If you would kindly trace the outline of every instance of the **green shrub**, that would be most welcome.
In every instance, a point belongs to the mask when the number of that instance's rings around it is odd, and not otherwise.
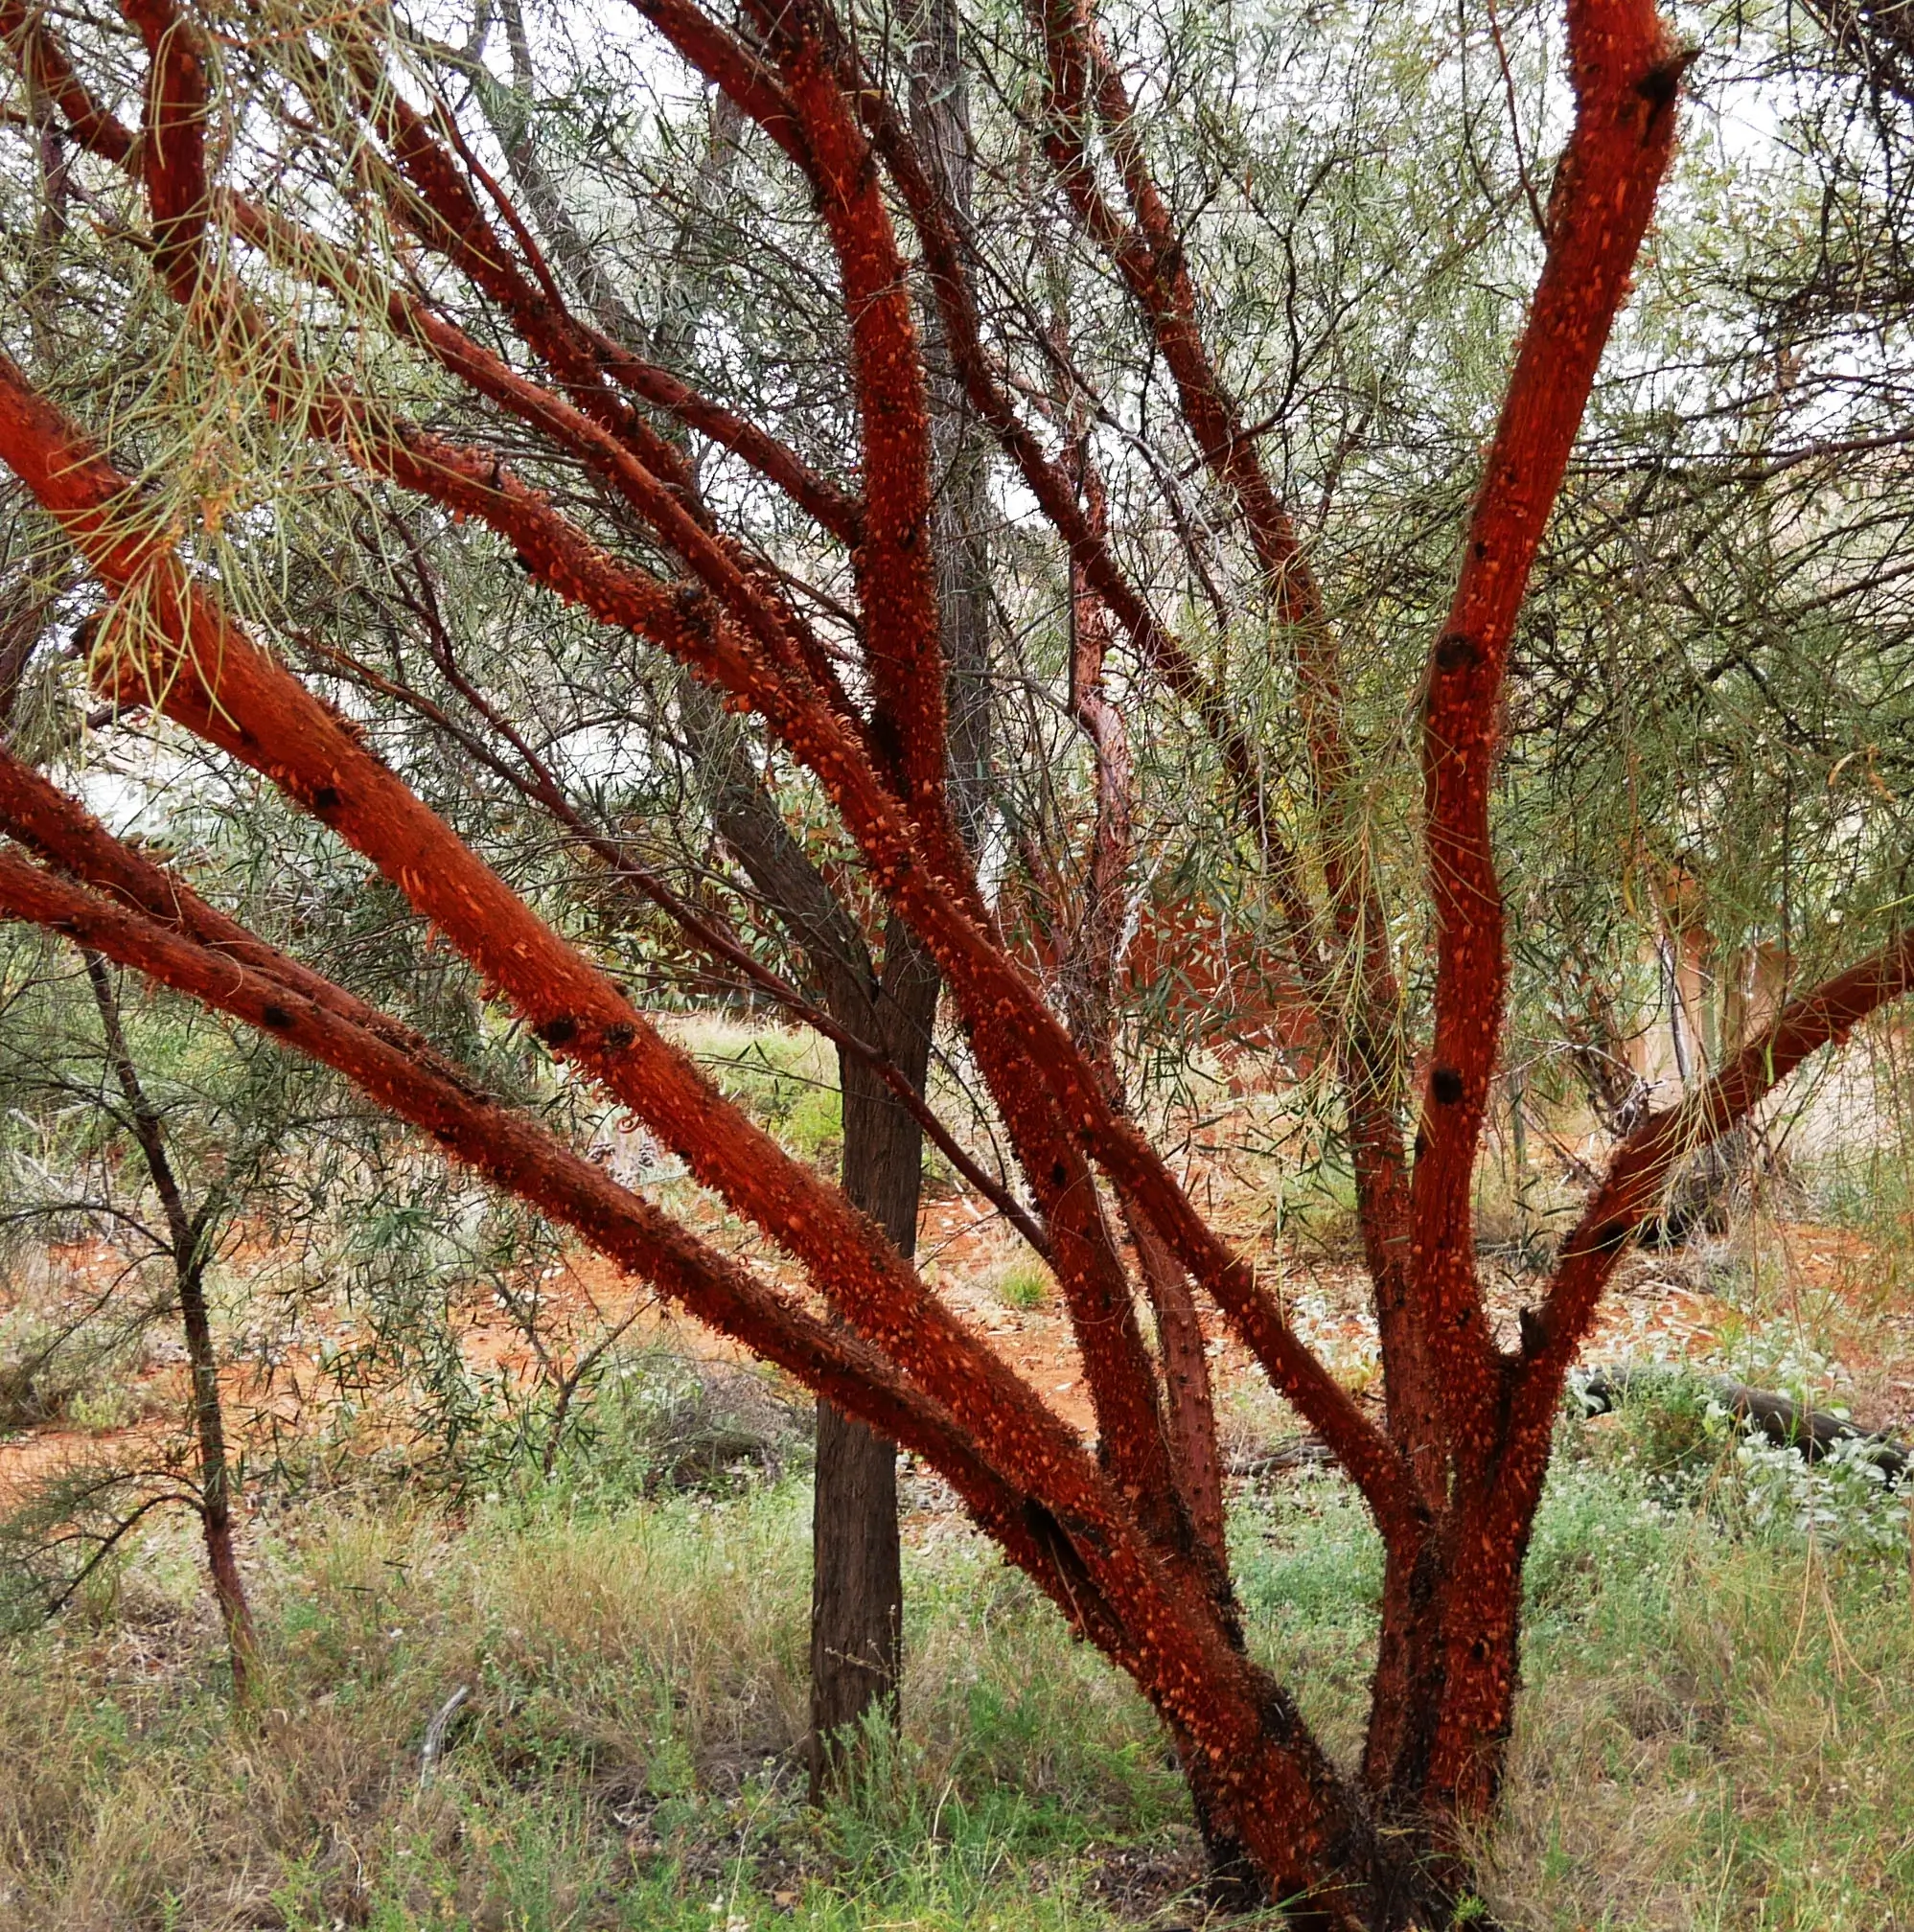
[[[1043,1308],[1051,1299],[1052,1283],[1048,1269],[1032,1256],[1021,1255],[1005,1265],[999,1275],[995,1285],[998,1298],[1008,1307],[1026,1312]]]

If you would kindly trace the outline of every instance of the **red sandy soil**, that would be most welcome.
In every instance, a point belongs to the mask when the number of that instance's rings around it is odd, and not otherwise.
[[[1809,1223],[1767,1224],[1751,1251],[1765,1282],[1766,1319],[1833,1339],[1848,1401],[1863,1425],[1914,1434],[1914,1308],[1897,1308],[1869,1244],[1856,1233]],[[1058,1414],[1087,1435],[1094,1425],[1066,1316],[1054,1296],[1034,1310],[1009,1306],[998,1290],[1003,1265],[1016,1251],[980,1198],[959,1193],[927,1203],[920,1227],[919,1262],[951,1307],[1016,1366]],[[1707,1357],[1746,1321],[1712,1290],[1706,1251],[1634,1254],[1612,1291],[1584,1358],[1592,1363]],[[288,1340],[271,1350],[271,1369],[238,1362],[223,1373],[232,1434],[257,1452],[274,1432],[318,1426],[336,1398],[319,1365],[320,1350],[350,1346],[361,1330],[348,1309],[308,1305]],[[740,1352],[692,1321],[675,1315],[599,1257],[580,1253],[535,1283],[553,1331],[582,1348],[622,1322],[624,1346],[662,1341],[696,1358],[731,1362]],[[72,1460],[132,1460],[176,1438],[186,1390],[179,1346],[162,1330],[151,1363],[135,1379],[133,1409],[145,1418],[114,1432],[51,1427],[0,1439],[0,1506],[51,1471]],[[1267,1286],[1282,1298],[1298,1326],[1349,1381],[1373,1400],[1373,1332],[1361,1268],[1351,1260],[1280,1253],[1262,1229],[1230,1230],[1257,1248]],[[521,1332],[493,1298],[474,1296],[464,1344],[473,1365],[531,1376],[536,1367]],[[125,1260],[103,1243],[66,1246],[51,1257],[67,1301],[99,1295],[125,1270]],[[1224,1401],[1266,1387],[1244,1348],[1213,1323],[1209,1352]],[[1510,1341],[1520,1305],[1540,1294],[1541,1281],[1485,1265],[1492,1307]],[[797,1286],[779,1255],[758,1249],[753,1261]],[[714,1234],[717,1210],[700,1200],[688,1211]],[[1265,1398],[1258,1414],[1281,1432],[1280,1412]],[[228,1268],[270,1259],[241,1248]],[[1738,1273],[1745,1275],[1749,1246],[1743,1241]]]

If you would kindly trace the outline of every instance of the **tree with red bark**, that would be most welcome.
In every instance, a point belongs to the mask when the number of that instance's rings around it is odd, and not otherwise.
[[[558,1060],[634,1113],[803,1277],[799,1293],[714,1248],[615,1182],[405,1026],[240,925],[19,759],[0,760],[0,905],[336,1068],[382,1108],[948,1477],[980,1525],[1151,1701],[1175,1743],[1209,1841],[1303,1923],[1381,1928],[1447,1921],[1464,1906],[1468,1829],[1493,1806],[1517,1696],[1522,1571],[1565,1380],[1614,1268],[1678,1160],[1746,1119],[1789,1073],[1908,988],[1914,937],[1903,931],[1791,999],[1708,1080],[1626,1133],[1514,1338],[1494,1332],[1475,1252],[1472,1188],[1504,1037],[1510,967],[1491,808],[1516,625],[1589,397],[1674,150],[1685,56],[1647,0],[1567,0],[1572,124],[1546,199],[1533,196],[1541,259],[1453,574],[1413,692],[1428,1024],[1415,1055],[1397,924],[1363,839],[1365,768],[1337,614],[1211,332],[1189,215],[1163,183],[1151,120],[1087,0],[1036,0],[1018,24],[1013,120],[1080,253],[1104,267],[1240,564],[1232,580],[1287,681],[1303,794],[1114,537],[1081,419],[1110,409],[1042,315],[1053,380],[1033,383],[1005,347],[1018,306],[907,107],[883,40],[818,0],[747,6],[734,26],[684,0],[634,0],[651,35],[731,103],[818,247],[809,299],[829,295],[836,386],[807,402],[843,426],[849,460],[822,463],[773,407],[714,392],[610,331],[585,276],[563,269],[392,24],[373,12],[225,12],[126,0],[122,29],[2,2],[0,19],[29,109],[84,176],[159,356],[147,387],[87,394],[17,339],[0,369],[0,452],[104,593],[86,643],[95,688],[248,767],[369,861]],[[271,653],[242,552],[314,498],[355,491],[488,534],[573,621],[662,655],[752,730],[784,792],[827,814],[845,862],[935,969],[1016,1164],[1019,1191],[979,1175],[1056,1275],[1097,1426],[1088,1444],[923,1281],[899,1243],[742,1115],[660,1033],[607,960],[488,864],[349,712]],[[1342,1388],[1142,1133],[1109,1051],[1110,908],[1133,772],[1099,684],[1119,649],[1196,728],[1272,905],[1282,967],[1340,1083],[1384,1368],[1380,1417]],[[1056,999],[1001,924],[953,800],[933,389],[946,374],[1070,574],[1072,711],[1097,761],[1096,894],[1076,923]],[[1230,1581],[1200,1312],[1234,1333],[1362,1493],[1386,1551],[1371,1716],[1359,1765],[1334,1764],[1278,1679],[1247,1653]],[[767,969],[558,795],[545,808],[730,969],[761,984]],[[242,501],[217,452],[273,450],[292,480],[276,499]],[[815,1007],[806,1014],[903,1097],[909,1070]],[[153,427],[184,394],[204,430],[183,452]],[[776,540],[736,505],[776,500]],[[816,559],[840,567],[835,593],[806,580]],[[1192,572],[1217,540],[1190,532]]]

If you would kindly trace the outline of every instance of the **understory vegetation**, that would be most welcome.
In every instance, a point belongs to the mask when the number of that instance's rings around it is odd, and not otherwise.
[[[616,1356],[557,1467],[487,1465],[492,1488],[431,1504],[367,1455],[358,1481],[304,1485],[292,1462],[256,1498],[246,1578],[261,1635],[261,1681],[248,1707],[232,1705],[225,1653],[185,1521],[160,1518],[94,1572],[58,1622],[24,1624],[7,1644],[0,1713],[0,1924],[7,1932],[472,1927],[476,1932],[750,1932],[783,1926],[1008,1932],[1213,1923],[1182,1777],[1146,1706],[965,1523],[934,1475],[907,1464],[907,1669],[901,1739],[874,1724],[858,1778],[819,1811],[805,1802],[809,1480],[804,1415],[757,1372],[716,1368],[656,1344]],[[1816,1464],[1741,1433],[1693,1367],[1669,1361],[1609,1415],[1566,1414],[1528,1564],[1525,1688],[1501,1819],[1478,1852],[1487,1906],[1524,1926],[1881,1932],[1914,1922],[1914,1624],[1906,1502],[1861,1461]],[[1359,1746],[1381,1579],[1381,1545],[1346,1480],[1306,1464],[1234,1484],[1231,1535],[1252,1649],[1299,1685],[1306,1717],[1339,1755]],[[1731,1327],[1716,1359],[1831,1401],[1830,1316],[1764,1287],[1745,1233],[1710,1251]],[[461,1692],[432,1763],[422,1757],[433,1720]]]

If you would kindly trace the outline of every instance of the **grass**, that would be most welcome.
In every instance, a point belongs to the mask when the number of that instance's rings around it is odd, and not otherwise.
[[[905,1736],[876,1745],[860,1788],[819,1816],[802,1804],[808,1495],[791,1479],[712,1494],[646,1495],[643,1484],[562,1484],[450,1521],[380,1505],[290,1507],[255,1527],[253,1589],[265,1626],[268,1684],[253,1714],[229,1712],[219,1645],[183,1526],[157,1531],[58,1625],[9,1645],[0,1705],[0,1928],[12,1932],[365,1926],[524,1932],[881,1927],[1032,1932],[1195,1920],[1198,1862],[1175,1771],[1141,1702],[956,1519],[933,1518],[911,1547]],[[1882,1932],[1914,1924],[1914,1657],[1904,1552],[1803,1536],[1795,1518],[1715,1506],[1741,1465],[1673,1399],[1662,1410],[1564,1431],[1564,1451],[1532,1551],[1527,1680],[1504,1820],[1485,1851],[1496,1908],[1524,1926]],[[1345,1484],[1306,1474],[1239,1503],[1234,1531],[1253,1645],[1300,1690],[1307,1714],[1340,1754],[1358,1740],[1379,1574],[1375,1540]],[[429,1717],[460,1684],[472,1687],[435,1783],[419,1788],[418,1746]],[[1668,1503],[1670,1458],[1690,1471],[1717,1456],[1725,1473]]]
[[[1027,1255],[1019,1255],[1003,1266],[996,1279],[995,1292],[1005,1306],[1018,1311],[1030,1312],[1043,1308],[1051,1300],[1052,1284],[1049,1271],[1041,1262]]]
[[[265,1622],[269,1679],[257,1714],[232,1717],[187,1537],[150,1537],[109,1595],[12,1651],[0,1709],[0,1755],[21,1773],[0,1784],[0,1926],[48,1932],[92,1927],[256,1926],[689,1927],[867,1923],[876,1900],[927,1925],[1085,1923],[1070,1863],[1097,1835],[1162,1826],[1178,1810],[1177,1785],[1137,1700],[964,1533],[946,1536],[913,1572],[910,1732],[856,1798],[819,1819],[802,1806],[807,1495],[788,1484],[755,1487],[726,1503],[686,1496],[598,1513],[557,1502],[481,1512],[462,1530],[384,1509],[300,1514],[262,1535],[253,1589]],[[436,1783],[418,1789],[417,1747],[428,1717],[460,1683],[473,1689]],[[1062,1860],[1030,1906],[1031,1870]]]
[[[700,1061],[726,1095],[741,1105],[800,1159],[830,1171],[842,1153],[842,1115],[833,1050],[820,1037],[701,1015],[680,1020],[673,1028],[676,1039]]]

